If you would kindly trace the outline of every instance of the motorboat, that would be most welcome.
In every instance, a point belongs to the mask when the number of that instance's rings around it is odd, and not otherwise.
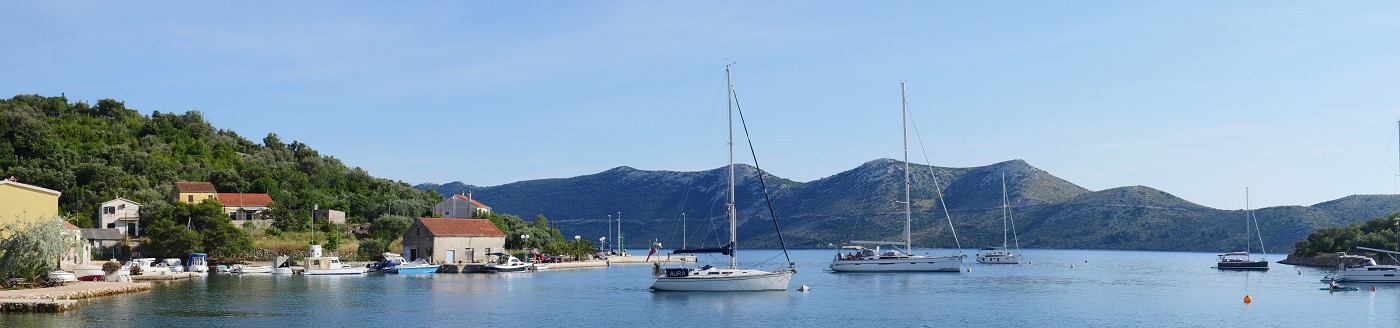
[[[73,273],[78,281],[104,281],[107,273],[103,270],[103,266],[100,264],[83,264],[75,267],[74,266]],[[104,262],[96,262],[99,263],[106,263]]]
[[[1392,265],[1380,265],[1371,257],[1359,255],[1344,254],[1338,257],[1342,261],[1339,265],[1338,271],[1334,276],[1335,280],[1341,282],[1400,282],[1400,266]],[[1400,254],[1396,252],[1362,247],[1356,247],[1361,249],[1396,254]]]
[[[187,258],[185,270],[186,272],[203,273],[209,272],[209,268],[207,262],[207,254],[203,253],[190,253]]]
[[[231,273],[231,269],[229,266],[225,265],[218,265],[214,268],[214,272],[223,273]]]
[[[393,268],[406,262],[404,258],[400,254],[388,252],[381,253],[382,260],[380,262],[373,264],[372,270],[376,270],[382,272],[388,272]]]
[[[49,273],[47,277],[50,283],[63,283],[76,282],[78,281],[77,276],[73,273],[65,271],[60,270],[56,270]]]
[[[497,259],[486,266],[488,270],[495,272],[516,272],[525,271],[530,267],[529,263],[521,261],[513,256],[502,253],[490,253]]]
[[[234,264],[229,271],[230,273],[241,274],[269,273],[271,273],[273,267],[267,266],[253,266],[249,265],[247,266],[240,264]]]
[[[181,273],[185,272],[185,267],[180,259],[176,258],[168,258],[154,265],[159,266],[163,266],[167,268],[171,273]]]
[[[155,258],[137,258],[131,260],[132,275],[166,275],[172,272],[169,267],[161,263],[157,264]]]
[[[321,245],[311,245],[311,250],[310,255],[304,259],[305,265],[305,269],[302,275],[359,275],[367,272],[367,267],[352,267],[341,262],[338,257],[323,256]]]
[[[427,263],[426,259],[418,259],[412,262],[405,263],[384,269],[384,273],[403,274],[425,274],[436,273],[441,265]]]
[[[294,274],[295,272],[291,267],[289,259],[287,256],[279,256],[274,259],[272,268],[271,268],[269,273],[274,274]]]

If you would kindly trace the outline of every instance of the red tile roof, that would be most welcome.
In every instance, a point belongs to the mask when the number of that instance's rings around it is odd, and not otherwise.
[[[244,206],[257,207],[266,207],[273,202],[268,194],[254,193],[218,193],[217,196],[220,203],[226,207]]]
[[[436,237],[504,237],[505,235],[493,224],[489,220],[483,219],[432,218],[419,218],[423,225]]]
[[[80,228],[66,221],[62,221],[62,222],[66,229],[71,230],[81,230]]]
[[[209,182],[174,182],[176,192],[193,193],[193,192],[208,193],[213,193],[217,192],[214,186]]]
[[[464,195],[459,194],[454,196],[454,197],[467,201],[476,206],[481,208],[490,209],[491,207],[486,205],[479,202],[474,199],[470,199],[468,198]]]

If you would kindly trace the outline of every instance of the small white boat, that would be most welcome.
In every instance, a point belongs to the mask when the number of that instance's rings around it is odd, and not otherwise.
[[[311,256],[305,257],[305,269],[302,275],[359,275],[367,272],[367,267],[352,267],[346,264],[341,263],[338,257],[328,257],[322,256],[322,252],[321,245],[311,245]]]
[[[240,264],[236,264],[231,267],[229,273],[242,274],[265,273],[270,273],[272,269],[270,266],[247,266]]]
[[[169,272],[176,273],[180,273],[185,272],[185,267],[182,263],[180,259],[176,258],[170,258],[162,260],[164,262],[157,263],[156,266],[163,266],[168,269]]]
[[[1015,228],[1014,221],[1010,213],[1009,199],[1006,186],[1005,177],[1004,172],[1001,177],[1001,183],[1003,194],[1003,245],[1000,247],[988,247],[982,248],[980,253],[976,257],[977,262],[985,264],[1019,264],[1020,253],[1011,253],[1009,249],[1008,237],[1016,237],[1016,248],[1019,252],[1019,237],[1015,235]],[[1009,231],[1013,236],[1008,236]]]
[[[530,263],[523,262],[516,258],[510,255],[502,253],[491,253],[491,255],[497,256],[496,260],[486,266],[488,270],[495,272],[516,272],[525,271],[530,267]]]
[[[225,265],[217,265],[214,270],[215,272],[222,273],[231,273],[231,269],[229,266]]]
[[[131,261],[132,266],[136,268],[134,275],[166,275],[171,273],[170,268],[163,263],[157,264],[155,258],[136,258]]]
[[[60,270],[50,272],[47,276],[49,282],[54,283],[65,283],[74,282],[78,281],[77,276],[73,273]]]
[[[73,272],[79,281],[101,281],[105,280],[106,273],[101,264],[83,264],[74,268]],[[96,262],[99,263],[106,263],[104,262]]]
[[[401,274],[427,274],[436,273],[440,267],[440,265],[434,264],[430,264],[424,259],[421,258],[412,262],[402,264],[387,268],[383,271],[386,273]]]
[[[279,256],[274,259],[272,267],[269,273],[274,274],[293,274],[295,273],[290,264],[289,258],[285,256]]]

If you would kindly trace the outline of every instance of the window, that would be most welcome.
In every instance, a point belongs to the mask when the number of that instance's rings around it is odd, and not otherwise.
[[[207,199],[214,199],[214,195],[209,195],[208,194]]]
[[[115,214],[115,207],[107,206],[108,207],[103,207],[103,209],[102,213],[105,214]]]
[[[188,195],[187,198],[187,202],[193,203],[193,195]]]

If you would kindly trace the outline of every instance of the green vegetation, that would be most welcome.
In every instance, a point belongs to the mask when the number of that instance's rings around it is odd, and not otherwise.
[[[1396,249],[1397,227],[1397,220],[1400,216],[1400,211],[1383,218],[1374,218],[1365,222],[1353,223],[1345,227],[1323,228],[1309,234],[1306,238],[1295,243],[1295,251],[1290,255],[1296,257],[1311,257],[1331,253],[1351,251],[1355,247],[1359,246],[1380,249]]]
[[[94,106],[84,102],[69,103],[67,98],[20,95],[8,100],[0,100],[0,174],[18,177],[21,182],[61,191],[60,208],[79,227],[93,227],[98,204],[119,196],[150,206],[166,203],[174,181],[210,181],[221,192],[268,193],[275,202],[267,216],[277,220],[278,227],[285,231],[301,231],[311,228],[309,217],[313,206],[345,211],[352,220],[374,219],[389,213],[416,215],[426,213],[441,197],[431,192],[419,191],[404,183],[375,178],[360,168],[349,168],[336,158],[321,155],[306,144],[295,141],[286,143],[275,134],[268,134],[259,145],[231,131],[213,128],[197,110],[181,114],[154,112],[147,117],[115,100],[102,99]]]
[[[182,257],[187,254],[198,252],[206,253],[215,258],[227,258],[252,250],[252,240],[246,232],[234,226],[222,209],[221,205],[215,200],[206,200],[198,204],[184,203],[183,202],[158,206],[144,211],[148,214],[142,217],[141,225],[146,227],[147,239],[142,246],[143,256],[152,257]]]
[[[24,278],[30,281],[39,281],[51,271],[56,270],[59,259],[69,254],[71,250],[81,247],[81,242],[70,236],[65,236],[65,229],[61,221],[53,218],[41,218],[35,221],[19,220],[6,222],[0,229],[8,236],[0,241],[0,278],[9,278],[13,277]]]
[[[515,215],[479,212],[472,217],[482,219],[488,219],[500,230],[504,233],[506,238],[505,247],[509,249],[542,248],[549,245],[565,241],[558,229],[550,227],[547,219],[542,215],[537,215],[534,223],[527,223]],[[521,238],[526,234],[530,238]]]

